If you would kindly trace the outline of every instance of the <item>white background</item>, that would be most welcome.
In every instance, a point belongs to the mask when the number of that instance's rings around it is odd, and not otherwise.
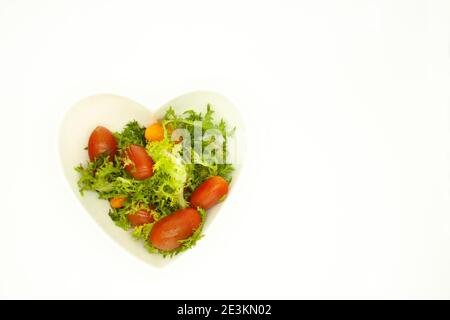
[[[0,190],[0,298],[450,298],[449,89],[449,33],[450,7],[447,1],[155,1],[24,1],[0,0],[0,103],[1,171]],[[247,163],[233,195],[198,246],[164,269],[156,269],[137,260],[104,236],[76,202],[60,172],[56,144],[59,122],[65,111],[78,100],[93,93],[118,93],[154,108],[181,93],[198,89],[218,90],[236,102],[246,120],[248,137]]]

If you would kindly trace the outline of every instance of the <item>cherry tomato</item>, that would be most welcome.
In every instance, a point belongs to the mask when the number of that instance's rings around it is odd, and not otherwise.
[[[133,163],[125,166],[126,171],[133,176],[136,180],[143,180],[148,178],[153,175],[153,161],[151,157],[147,153],[145,149],[141,146],[133,144],[129,146],[126,152],[129,160]]]
[[[219,176],[214,176],[209,178],[198,187],[191,195],[190,202],[193,207],[200,207],[204,209],[209,209],[220,201],[228,192],[228,185],[227,181],[223,178]]]
[[[140,210],[136,212],[136,213],[128,215],[128,219],[133,226],[137,226],[150,223],[154,221],[153,215],[151,214],[147,211],[143,210]]]
[[[201,224],[201,217],[197,210],[191,208],[187,208],[176,211],[169,215],[159,220],[154,224],[149,236],[150,241],[154,247],[164,251],[171,251],[181,246],[180,240],[184,240],[190,237]]]
[[[116,140],[111,132],[106,128],[101,126],[97,126],[91,134],[89,139],[88,146],[88,152],[90,160],[92,161],[96,158],[104,154],[109,155],[110,160],[113,161],[115,154],[117,150],[117,144]]]

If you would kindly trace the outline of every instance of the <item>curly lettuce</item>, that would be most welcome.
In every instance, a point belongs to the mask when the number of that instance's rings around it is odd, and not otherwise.
[[[99,198],[107,200],[120,197],[127,199],[123,208],[110,208],[109,215],[118,227],[131,232],[132,237],[143,242],[149,252],[172,256],[190,248],[202,237],[202,229],[206,216],[204,211],[199,209],[203,222],[190,238],[182,241],[182,246],[171,252],[163,252],[153,247],[148,239],[154,222],[132,228],[127,216],[143,208],[152,208],[152,214],[156,221],[170,214],[175,211],[189,206],[188,200],[192,192],[209,177],[218,175],[230,182],[234,167],[226,161],[227,151],[227,138],[232,135],[234,130],[229,130],[223,120],[215,122],[213,109],[208,105],[205,114],[199,113],[189,110],[179,115],[171,108],[167,110],[164,117],[161,121],[164,129],[164,140],[147,142],[145,138],[145,127],[140,125],[137,121],[130,121],[122,131],[113,133],[118,143],[119,154],[112,160],[105,156],[74,168],[79,174],[78,186],[81,194],[88,191],[93,191],[97,193]],[[136,144],[144,147],[154,162],[154,173],[150,178],[143,180],[136,180],[124,170],[124,151],[132,144]],[[178,129],[187,130],[192,141],[176,141],[172,139],[171,133]],[[200,143],[202,147],[213,146],[219,151],[206,154],[198,152],[196,148]],[[218,132],[221,141],[216,141],[218,135],[210,137],[204,134],[209,131]],[[185,158],[183,147],[187,145],[193,146],[188,150],[189,158]],[[197,133],[201,132],[200,139]]]

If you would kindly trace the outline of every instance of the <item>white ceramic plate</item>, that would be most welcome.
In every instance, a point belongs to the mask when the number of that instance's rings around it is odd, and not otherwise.
[[[68,110],[62,121],[59,134],[59,154],[64,175],[71,189],[88,214],[107,235],[124,249],[136,257],[154,266],[164,266],[174,259],[163,258],[158,255],[151,254],[144,248],[143,243],[135,240],[126,232],[115,225],[108,215],[109,203],[105,200],[99,200],[95,192],[86,192],[84,196],[80,195],[77,185],[78,175],[73,168],[81,164],[85,164],[88,159],[88,155],[85,149],[89,136],[94,128],[99,125],[105,126],[112,131],[120,131],[128,121],[135,119],[142,125],[147,126],[163,116],[168,107],[172,106],[177,113],[190,109],[205,112],[207,103],[211,104],[216,113],[216,119],[224,118],[230,127],[236,126],[235,138],[236,146],[231,157],[235,169],[230,187],[229,198],[233,193],[233,186],[236,182],[242,167],[245,149],[244,123],[239,112],[230,100],[218,93],[207,91],[196,91],[179,96],[153,111],[128,98],[114,95],[104,94],[91,96],[81,100]],[[205,233],[219,211],[225,209],[227,201],[223,202],[208,210],[204,229]],[[209,241],[207,236],[199,241]],[[189,254],[188,250],[185,254]]]

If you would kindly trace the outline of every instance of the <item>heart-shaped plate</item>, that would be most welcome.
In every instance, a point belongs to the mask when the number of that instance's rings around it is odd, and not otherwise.
[[[142,125],[147,126],[162,118],[165,112],[171,105],[177,114],[192,108],[197,112],[205,112],[208,102],[213,107],[216,119],[224,118],[230,128],[237,127],[233,137],[234,144],[229,157],[235,168],[228,197],[232,195],[233,189],[242,168],[245,148],[244,124],[240,114],[232,102],[222,95],[211,91],[195,91],[176,97],[157,109],[153,111],[136,102],[124,97],[108,94],[101,94],[88,97],[78,102],[69,109],[62,120],[59,135],[59,154],[63,172],[68,183],[74,194],[90,216],[103,231],[121,247],[136,257],[154,266],[163,266],[174,259],[164,258],[159,255],[149,253],[144,247],[142,243],[134,239],[126,232],[115,225],[108,215],[109,207],[108,201],[98,199],[96,192],[86,192],[82,197],[78,190],[77,182],[79,177],[74,168],[81,163],[85,164],[88,159],[87,151],[85,149],[89,136],[94,128],[99,125],[107,127],[112,131],[120,131],[130,120],[136,120]],[[205,233],[219,211],[227,201],[225,201],[208,210],[203,232]]]

